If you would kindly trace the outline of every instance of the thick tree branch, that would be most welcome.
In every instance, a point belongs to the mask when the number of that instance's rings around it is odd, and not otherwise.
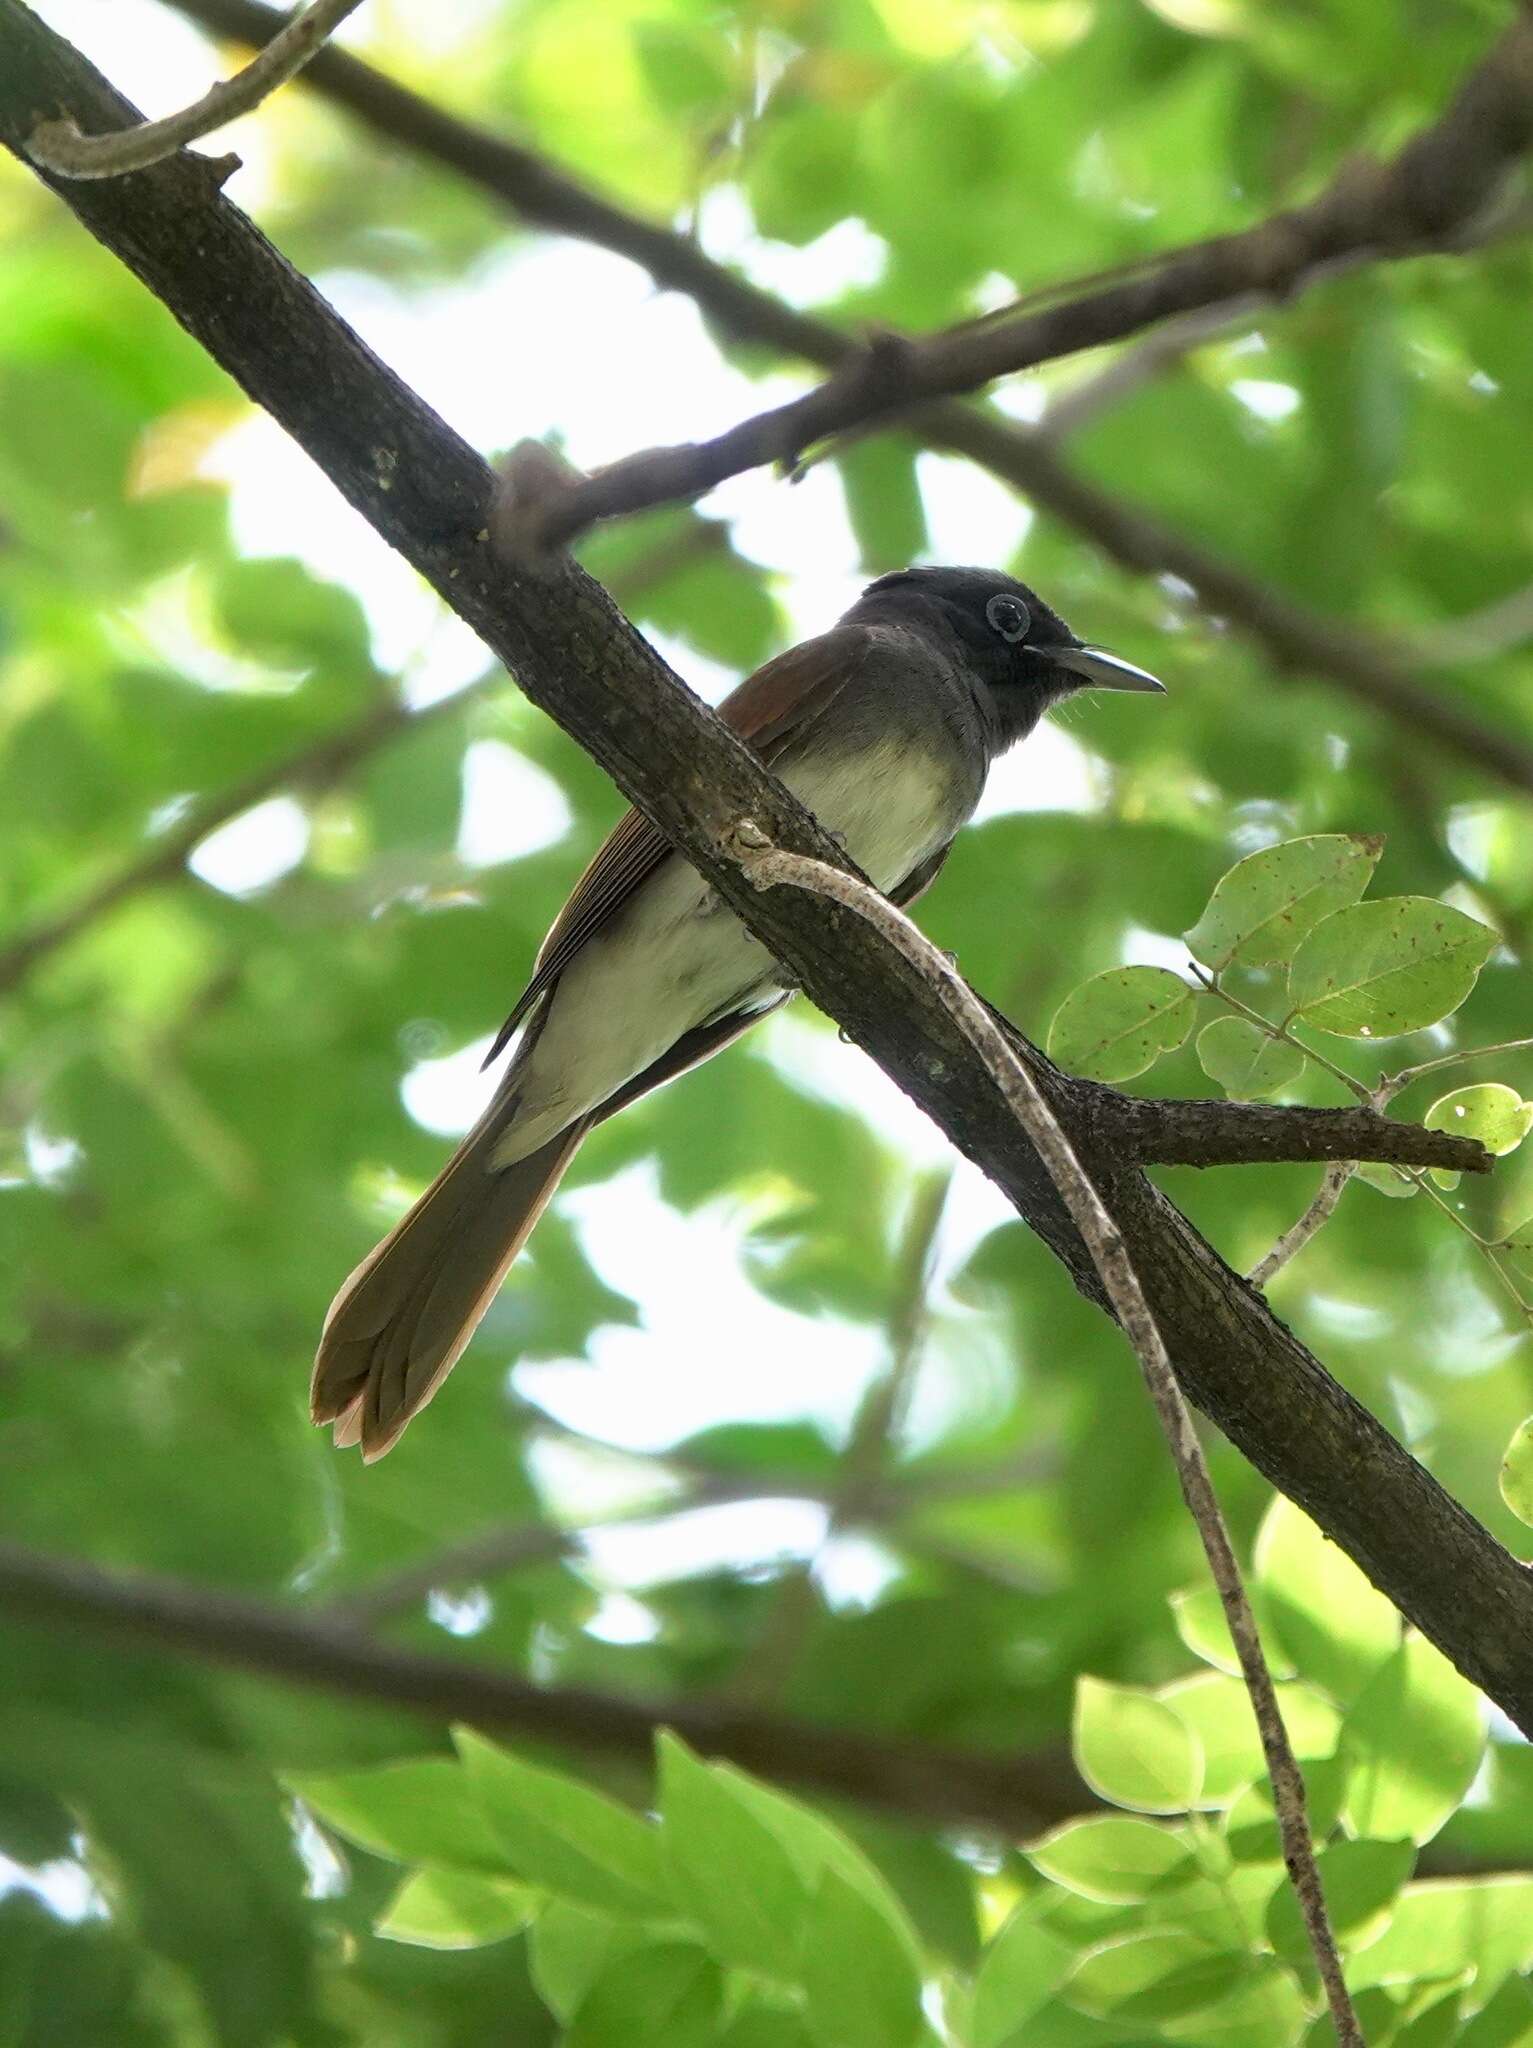
[[[0,1543],[0,1607],[52,1630],[74,1626],[134,1645],[150,1644],[217,1664],[482,1729],[650,1763],[656,1730],[672,1728],[691,1745],[761,1775],[934,1822],[983,1828],[1023,1839],[1096,1803],[1067,1760],[969,1751],[892,1741],[717,1704],[672,1699],[641,1701],[574,1687],[542,1687],[489,1666],[393,1648],[350,1629],[324,1626],[269,1604],[163,1577],[118,1575]]]
[[[400,1651],[264,1603],[167,1578],[108,1574],[92,1566],[0,1543],[0,1610],[49,1630],[74,1627],[133,1647],[151,1645],[279,1682],[332,1692],[382,1709],[415,1711],[433,1723],[465,1722],[482,1729],[650,1764],[655,1730],[671,1727],[700,1749],[769,1778],[915,1819],[1023,1839],[1099,1805],[1065,1753],[994,1754],[882,1739],[790,1718],[689,1701],[636,1701],[586,1689],[534,1686],[515,1676],[453,1658]],[[1427,1849],[1420,1870],[1463,1872],[1502,1867]]]
[[[563,559],[534,574],[499,562],[485,537],[491,480],[481,461],[394,376],[196,168],[175,160],[127,180],[62,186],[66,203],[168,303],[182,323],[296,437],[339,487],[512,669],[525,692],[570,731],[683,851],[805,987],[995,1181],[1092,1300],[1102,1298],[1089,1254],[991,1077],[921,977],[853,912],[797,892],[756,893],[726,850],[738,821],[751,817],[780,848],[844,867],[835,845],[637,635],[596,584]],[[1520,1725],[1533,1733],[1533,1579],[1319,1365],[1142,1174],[1120,1171],[1100,1183],[1185,1390],[1273,1482],[1301,1503],[1424,1632]],[[0,0],[0,136],[19,152],[41,106],[64,104],[93,127],[133,119],[133,110],[17,0]],[[1079,1117],[1077,1089],[1042,1063],[1038,1070],[1051,1107],[1071,1134]]]
[[[1324,677],[1364,704],[1522,791],[1533,792],[1533,745],[1485,722],[1454,698],[1426,687],[1412,671],[1444,660],[1439,649],[1398,649],[1368,632],[1311,611],[1233,563],[1070,472],[1048,443],[1048,426],[1034,432],[973,406],[950,401],[925,407],[904,423],[930,443],[973,460],[1088,537],[1124,567],[1149,575],[1173,574],[1193,588],[1203,606],[1251,637],[1284,669]],[[739,342],[773,347],[835,371],[858,358],[858,341],[821,319],[795,310],[716,263],[684,236],[626,211],[524,148],[454,117],[343,51],[328,46],[303,74],[305,83],[347,108],[389,143],[404,143],[474,181],[533,224],[593,242],[633,259],[661,286],[687,293],[722,333]],[[223,35],[253,42],[265,41],[286,18],[259,0],[170,0],[181,12]],[[1418,175],[1440,155],[1451,155],[1461,130],[1457,121],[1417,138]],[[1516,32],[1525,62],[1526,14]]]
[[[1074,1092],[1077,1142],[1092,1164],[1211,1166],[1310,1161],[1375,1161],[1412,1166],[1446,1164],[1439,1153],[1445,1134],[1391,1119],[1363,1107],[1314,1109],[1198,1099],[1190,1100],[1130,1097],[1112,1088],[1056,1077]],[[1495,1163],[1474,1141],[1452,1138],[1460,1153],[1453,1163],[1484,1173]],[[1024,1059],[1035,1071],[1043,1056],[1017,1034]]]

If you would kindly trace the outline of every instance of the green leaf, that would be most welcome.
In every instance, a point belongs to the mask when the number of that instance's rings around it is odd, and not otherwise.
[[[798,2013],[764,2003],[752,2003],[734,2012],[726,2029],[718,2038],[717,2048],[812,2048],[811,2037]]]
[[[1266,1771],[1254,1714],[1243,1682],[1215,1672],[1203,1672],[1161,1689],[1158,1695],[1198,1737],[1205,1765],[1199,1803],[1209,1807],[1224,1806]],[[1294,1752],[1300,1758],[1329,1755],[1335,1747],[1341,1720],[1332,1702],[1300,1680],[1278,1684],[1275,1689]]]
[[[1281,1854],[1272,1787],[1266,1778],[1254,1781],[1233,1803],[1224,1818],[1224,1835],[1231,1852],[1240,1862],[1267,1862]],[[1312,1840],[1322,1844],[1338,1822],[1347,1786],[1349,1767],[1343,1756],[1305,1758],[1302,1767],[1306,1796],[1306,1808]]]
[[[425,1869],[406,1878],[376,1923],[376,1933],[388,1939],[439,1949],[467,1949],[500,1941],[520,1931],[531,1919],[539,1902],[538,1895],[522,1884],[462,1872]]]
[[[429,1757],[335,1775],[297,1774],[284,1777],[286,1787],[328,1825],[369,1851],[401,1862],[426,1863],[469,1872],[505,1874],[508,1861],[483,1817],[462,1767],[449,1757]]]
[[[909,2048],[922,2029],[921,1972],[914,1935],[903,1915],[878,1911],[834,1870],[825,1869],[812,1904],[804,1948],[802,1972],[808,2028],[822,2048]]]
[[[1217,1588],[1209,1584],[1174,1592],[1170,1597],[1173,1620],[1184,1644],[1195,1655],[1221,1672],[1238,1677],[1241,1669]],[[1293,1677],[1295,1672],[1271,1637],[1271,1631],[1263,1626],[1264,1649],[1272,1677],[1280,1679]],[[1253,1605],[1260,1606],[1252,1587]]]
[[[1293,1085],[1303,1073],[1306,1060],[1298,1047],[1287,1041],[1276,1039],[1249,1020],[1235,1015],[1216,1018],[1199,1031],[1195,1048],[1204,1071],[1223,1087],[1232,1101],[1258,1100]]]
[[[1193,991],[1180,977],[1163,968],[1139,966],[1107,970],[1074,989],[1055,1014],[1048,1038],[1048,1052],[1060,1065],[1085,1078],[1114,1083],[1146,1071],[1161,1055],[1182,1045],[1192,1028],[1195,1012]]]
[[[1026,1851],[1029,1861],[1046,1876],[1085,1897],[1111,1903],[1143,1901],[1169,1877],[1190,1867],[1191,1851],[1185,1830],[1130,1817],[1107,1815],[1068,1821]]]
[[[1243,1957],[1215,1951],[1184,1932],[1156,1932],[1131,1935],[1087,1954],[1061,1989],[1063,1998],[1079,2010],[1101,2018],[1141,2021],[1172,2020],[1208,2005],[1228,1991],[1241,1973]]]
[[[1188,1934],[1216,1951],[1246,1953],[1262,1942],[1265,1914],[1272,1895],[1287,1876],[1276,1854],[1264,1860],[1236,1861],[1218,1835],[1206,1835],[1196,1845],[1201,1872],[1154,1893],[1142,1904],[1140,1920],[1132,1932],[1156,1928]]]
[[[1433,1990],[1421,1993],[1407,2005],[1408,2018],[1390,2038],[1390,2048],[1454,2048],[1459,2041],[1460,1991],[1456,1988],[1442,1996],[1440,1985]]]
[[[632,1919],[617,1920],[556,1899],[545,1906],[533,1924],[528,1945],[530,1977],[540,1997],[558,2018],[567,2022],[583,2002],[595,1981],[622,1960],[652,1945],[653,1933]]]
[[[576,2010],[564,2037],[563,2048],[715,2048],[723,2002],[723,1980],[715,1964],[703,1950],[681,1942],[662,1942],[636,1949],[612,1964],[598,1976]]]
[[[659,20],[638,20],[629,31],[652,99],[666,116],[677,121],[695,120],[716,114],[728,105],[733,83],[727,61],[729,46],[721,36]]]
[[[1501,1465],[1499,1479],[1501,1493],[1508,1507],[1524,1523],[1533,1526],[1533,1416],[1520,1424],[1511,1439]]]
[[[1248,967],[1286,962],[1298,944],[1321,919],[1359,899],[1366,888],[1383,849],[1383,837],[1354,835],[1318,835],[1285,842],[1245,857],[1220,879],[1198,923],[1184,936],[1196,957],[1217,972],[1236,961]]]
[[[1500,1156],[1513,1152],[1533,1125],[1533,1102],[1523,1101],[1515,1090],[1498,1082],[1462,1087],[1444,1095],[1431,1105],[1422,1120],[1425,1127],[1477,1140],[1494,1154]]]
[[[1027,2020],[1052,1998],[1074,1965],[1076,1949],[1036,1921],[1034,1903],[1029,1900],[1015,1910],[987,1947],[975,1979],[969,2025],[972,2048],[1001,2048],[1001,2044],[1016,2037]]]
[[[774,1832],[751,1809],[727,1775],[701,1762],[674,1736],[663,1732],[659,1739],[660,1779],[659,1801],[665,1854],[674,1897],[683,1914],[700,1928],[709,1948],[721,1962],[784,1980],[796,1980],[808,1891],[798,1868]]]
[[[1255,1546],[1255,1577],[1270,1628],[1298,1671],[1346,1706],[1400,1645],[1400,1620],[1396,1609],[1298,1507],[1281,1495],[1275,1497],[1262,1523]]]
[[[239,649],[278,668],[306,670],[320,664],[340,674],[352,669],[371,672],[366,615],[354,592],[316,578],[297,559],[265,557],[232,561],[222,568],[217,593],[222,625]]]
[[[1350,1962],[1347,1978],[1354,1989],[1376,1984],[1411,1984],[1436,1977],[1448,1978],[1467,1968],[1475,1972],[1471,1998],[1476,2006],[1485,2003],[1508,1973],[1533,1965],[1533,1875],[1500,1875],[1487,1877],[1428,1880],[1410,1884],[1401,1896],[1387,1930]]]
[[[1202,1758],[1196,1737],[1174,1709],[1149,1693],[1083,1676],[1077,1684],[1072,1744],[1078,1766],[1091,1787],[1111,1803],[1142,1812],[1167,1813],[1185,1811],[1196,1803],[1202,1786]]]
[[[657,1830],[617,1802],[562,1774],[527,1763],[465,1728],[454,1736],[485,1820],[514,1872],[537,1885],[605,1912],[663,1919],[670,1911]]]
[[[1461,2030],[1456,2039],[1456,2048],[1529,2048],[1533,2041],[1533,1989],[1524,1978],[1509,1978],[1503,1983],[1483,2009]]]
[[[1361,1949],[1387,1925],[1391,1907],[1410,1875],[1415,1861],[1415,1847],[1410,1841],[1342,1840],[1320,1851],[1317,1859],[1330,1925],[1345,1952]],[[1266,1915],[1266,1932],[1279,1957],[1300,1968],[1312,1965],[1312,1953],[1293,1885],[1285,1883],[1274,1895]]]
[[[792,1859],[805,1892],[813,1891],[827,1867],[865,1897],[875,1911],[898,1916],[901,1911],[895,1891],[858,1845],[815,1810],[775,1788],[764,1784],[732,1766],[722,1763],[709,1766],[715,1778],[766,1825]]]
[[[1325,918],[1300,945],[1289,967],[1289,994],[1294,1009],[1307,1023],[1339,1035],[1385,1038],[1425,1028],[1454,1012],[1472,991],[1480,969],[1500,941],[1488,926],[1430,897],[1397,897],[1356,905]]]
[[[1354,1833],[1393,1839],[1407,1836],[1419,1843],[1430,1839],[1454,1812],[1479,1770],[1486,1740],[1479,1693],[1426,1638],[1409,1631],[1401,1646],[1359,1696],[1346,1723],[1344,1751],[1353,1765],[1344,1812]]]
[[[1232,1987],[1223,1997],[1191,2015],[1165,2024],[1164,2037],[1187,2048],[1290,2048],[1307,2014],[1303,1997],[1291,1973],[1273,1958],[1259,1957],[1241,1973],[1231,1972]]]

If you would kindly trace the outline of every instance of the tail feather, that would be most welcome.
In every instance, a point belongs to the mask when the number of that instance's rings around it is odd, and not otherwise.
[[[389,1450],[413,1416],[429,1401],[464,1349],[590,1127],[582,1117],[534,1153],[498,1171],[488,1161],[501,1132],[501,1119],[488,1119],[460,1148],[425,1194],[345,1281],[328,1312],[315,1363],[310,1405],[316,1423],[333,1423],[336,1446],[359,1444],[368,1463]]]

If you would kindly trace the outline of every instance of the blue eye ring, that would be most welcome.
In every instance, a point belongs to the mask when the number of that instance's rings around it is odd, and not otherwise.
[[[1009,644],[1017,644],[1024,640],[1031,623],[1030,614],[1027,607],[1022,601],[1007,593],[997,593],[986,602],[986,621],[998,635]]]

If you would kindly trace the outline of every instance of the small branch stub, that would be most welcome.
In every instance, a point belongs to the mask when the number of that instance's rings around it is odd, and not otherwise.
[[[496,465],[496,485],[489,516],[489,537],[497,555],[512,568],[529,573],[548,575],[562,553],[556,535],[561,508],[574,496],[587,477],[558,452],[531,438],[518,442]]]

